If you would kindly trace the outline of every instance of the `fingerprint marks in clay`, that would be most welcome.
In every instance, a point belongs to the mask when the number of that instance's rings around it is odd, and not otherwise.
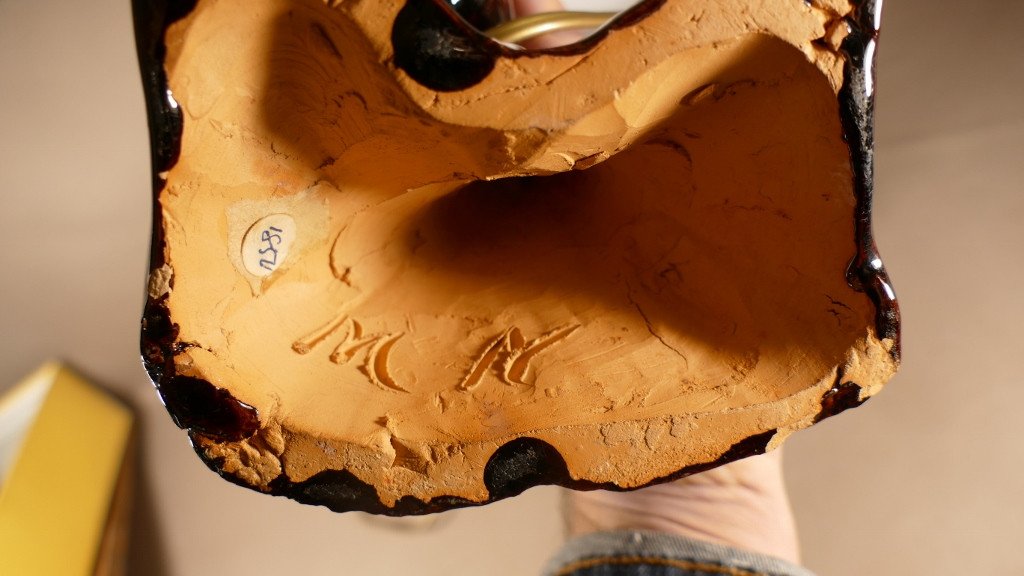
[[[362,324],[358,320],[343,314],[292,342],[292,349],[296,354],[305,355],[339,333],[343,335],[329,356],[330,361],[339,365],[348,365],[359,360],[358,368],[372,383],[383,390],[391,392],[409,392],[408,388],[397,382],[390,372],[389,357],[393,347],[407,334],[403,332],[365,334]],[[550,347],[566,339],[581,327],[577,324],[570,324],[556,328],[527,341],[519,327],[512,326],[489,340],[474,358],[469,369],[456,387],[457,391],[468,392],[478,386],[489,371],[493,371],[502,382],[508,385],[527,385],[526,378],[532,361]]]

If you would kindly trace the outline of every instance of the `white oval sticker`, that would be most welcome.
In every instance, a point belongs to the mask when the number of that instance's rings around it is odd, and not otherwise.
[[[259,277],[266,277],[275,271],[283,264],[296,237],[296,225],[294,220],[290,215],[278,213],[269,215],[259,220],[251,226],[244,236],[241,249],[242,261],[245,268],[250,274]]]

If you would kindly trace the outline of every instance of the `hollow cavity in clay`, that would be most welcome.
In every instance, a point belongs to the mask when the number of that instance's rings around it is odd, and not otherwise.
[[[491,501],[541,483],[628,490],[776,447],[790,433],[874,395],[898,365],[898,315],[870,236],[870,71],[864,60],[866,42],[874,42],[873,4],[672,0],[643,3],[586,43],[547,52],[514,51],[477,34],[439,0],[356,2],[201,0],[185,14],[163,13],[157,3],[138,0],[140,47],[153,124],[158,218],[143,347],[148,368],[177,423],[189,429],[199,456],[221,474],[255,489],[341,509],[405,515]],[[400,32],[412,22],[425,35],[446,39],[432,56]]]

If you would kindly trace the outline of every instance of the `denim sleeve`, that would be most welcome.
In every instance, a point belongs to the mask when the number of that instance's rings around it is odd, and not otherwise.
[[[814,576],[810,571],[780,559],[752,552],[664,533],[635,531],[615,531],[589,534],[570,540],[549,563],[544,572],[545,576],[804,576]]]

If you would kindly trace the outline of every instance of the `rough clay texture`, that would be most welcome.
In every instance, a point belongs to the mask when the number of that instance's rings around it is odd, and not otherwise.
[[[671,0],[634,25],[614,31],[584,54],[499,57],[492,74],[470,89],[437,94],[392,66],[391,25],[402,1],[203,0],[166,33],[168,85],[184,116],[180,155],[159,197],[164,263],[150,281],[150,297],[163,299],[178,330],[174,372],[207,381],[257,410],[261,430],[235,443],[196,434],[197,448],[233,477],[262,491],[280,474],[297,483],[325,470],[346,470],[374,488],[385,507],[410,494],[423,502],[443,495],[486,502],[483,469],[495,450],[520,436],[543,440],[561,452],[572,478],[630,488],[716,458],[747,437],[777,429],[769,448],[816,419],[827,391],[845,381],[860,385],[860,400],[874,394],[896,369],[891,340],[876,339],[872,301],[849,287],[843,272],[855,253],[852,174],[835,96],[842,82],[845,2]],[[295,228],[260,227],[284,214]]]

